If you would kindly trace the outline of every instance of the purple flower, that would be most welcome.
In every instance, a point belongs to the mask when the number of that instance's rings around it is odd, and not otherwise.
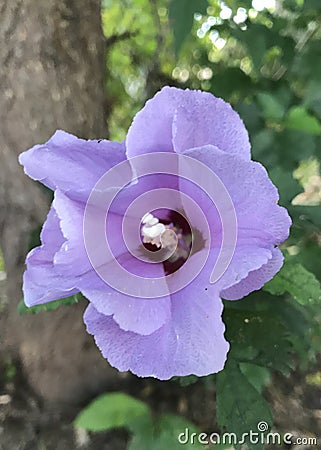
[[[114,143],[106,140],[85,141],[59,130],[45,145],[38,145],[20,155],[20,161],[28,175],[54,190],[54,199],[41,234],[42,245],[32,250],[27,257],[23,288],[26,306],[31,306],[62,298],[81,291],[90,302],[84,316],[88,332],[94,335],[97,344],[105,358],[121,371],[131,371],[139,376],[152,376],[162,379],[191,374],[202,376],[222,370],[229,347],[224,338],[224,325],[221,318],[222,298],[236,300],[261,287],[282,267],[282,254],[276,246],[287,238],[291,221],[285,209],[277,205],[278,193],[261,164],[251,161],[248,134],[240,118],[230,105],[207,93],[165,87],[136,115],[124,143]],[[105,249],[105,232],[111,252]],[[129,178],[120,190],[124,176]]]

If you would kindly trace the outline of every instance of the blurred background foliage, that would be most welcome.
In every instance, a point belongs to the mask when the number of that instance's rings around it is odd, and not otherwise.
[[[254,159],[264,164],[280,192],[280,204],[287,208],[293,220],[290,238],[282,246],[286,262],[278,275],[261,290],[237,302],[225,302],[224,320],[226,325],[226,336],[231,346],[226,368],[215,377],[204,377],[205,386],[216,381],[217,421],[221,431],[235,432],[238,436],[251,429],[256,431],[258,422],[264,420],[272,427],[273,422],[269,406],[261,392],[276,370],[287,376],[294,369],[304,370],[308,380],[321,384],[316,364],[321,342],[321,263],[321,184],[320,171],[321,135],[321,0],[121,0],[103,0],[102,21],[107,44],[106,73],[106,89],[109,107],[108,116],[109,133],[112,140],[123,140],[135,114],[152,95],[164,85],[206,90],[230,102],[239,113],[249,131]],[[147,406],[124,394],[113,393],[98,399],[80,414],[75,423],[76,427],[94,431],[126,426],[132,433],[130,448],[151,449],[176,448],[172,439],[189,424],[177,416],[151,417]],[[196,376],[173,381],[185,385],[197,381]],[[260,443],[249,448],[265,448]]]

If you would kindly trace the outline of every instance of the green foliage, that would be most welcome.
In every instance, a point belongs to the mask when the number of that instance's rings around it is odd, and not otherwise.
[[[280,121],[282,120],[285,114],[285,107],[276,96],[272,95],[267,92],[258,92],[257,97],[258,103],[262,110],[263,117],[267,120],[271,120]]]
[[[199,380],[199,377],[198,377],[194,375],[189,375],[191,376],[179,377],[173,377],[172,381],[173,380],[178,380],[181,386],[183,387],[191,385],[195,383]]]
[[[6,356],[3,361],[5,369],[4,372],[5,379],[7,382],[11,382],[14,378],[16,376],[17,370],[17,369],[11,357],[10,356]]]
[[[121,140],[125,138],[127,130],[135,113],[139,110],[144,100],[156,91],[164,84],[170,84],[168,76],[171,70],[171,59],[174,60],[174,51],[169,35],[168,11],[167,7],[169,3],[165,0],[158,1],[142,0],[128,0],[117,2],[104,2],[102,16],[103,30],[107,39],[106,88],[109,108],[108,125],[112,140]]]
[[[263,389],[269,384],[270,380],[270,371],[264,367],[261,367],[254,364],[246,363],[240,363],[239,366],[241,371],[246,378],[255,388],[259,393],[262,393]]]
[[[285,302],[276,300],[268,295],[262,296],[262,294],[252,294],[246,298],[237,302],[225,302],[225,310],[223,316],[224,321],[226,325],[226,338],[230,342],[231,346],[229,357],[239,363],[250,363],[270,369],[278,370],[286,374],[293,368],[293,355],[295,351],[288,337],[290,331],[287,322],[282,313],[286,306]],[[302,320],[302,315],[300,311],[296,312],[297,320]],[[264,327],[264,333],[262,333],[262,327]]]
[[[200,430],[184,418],[174,415],[163,415],[153,420],[149,408],[145,403],[121,392],[115,392],[100,396],[86,407],[76,418],[74,423],[76,427],[96,432],[101,431],[106,431],[117,428],[126,428],[131,434],[131,438],[128,449],[131,450],[162,450],[168,448],[175,450],[181,449],[182,445],[178,440],[179,433],[184,433],[187,427],[189,433],[200,433]],[[200,450],[204,447],[197,442],[191,443],[189,442],[183,446],[189,450]]]
[[[83,298],[81,294],[75,294],[75,295],[47,303],[31,307],[27,307],[22,299],[18,305],[18,313],[21,315],[30,314],[28,313],[34,314],[38,313],[42,311],[52,311],[63,305],[67,306],[72,305],[76,303],[81,299]]]
[[[311,304],[312,303],[321,306],[321,288],[320,283],[312,273],[307,270],[300,264],[291,262],[287,260],[277,275],[263,287],[265,290],[274,295],[281,295],[287,292],[298,302],[303,305]]]
[[[295,129],[305,131],[310,133],[318,135],[321,133],[321,127],[320,123],[317,118],[312,115],[308,113],[304,107],[297,106],[290,109],[288,113],[287,121],[286,122],[286,126],[290,129]]]
[[[312,9],[321,10],[321,2],[320,4],[319,0],[304,0],[304,8],[307,9]]]
[[[106,431],[114,428],[125,427],[129,428],[134,427],[135,421],[142,416],[144,417],[149,414],[148,408],[144,403],[129,396],[123,393],[119,392],[102,395],[95,400],[78,415],[75,421],[75,426],[90,431]]]
[[[194,18],[194,14],[197,12],[205,15],[208,4],[207,0],[171,0],[169,7],[169,18],[171,26],[173,30],[174,38],[174,46],[176,55],[178,55],[182,45],[192,30]]]
[[[265,421],[271,428],[272,424],[272,417],[267,403],[259,392],[242,372],[239,365],[229,359],[225,369],[217,375],[217,420],[222,430],[231,433],[235,433],[240,442],[244,433],[249,433],[250,430],[257,432],[258,422]],[[263,445],[259,443],[254,445],[249,444],[249,436],[246,436],[244,440],[248,445],[250,449],[264,449]],[[243,446],[234,442],[236,450]]]
[[[178,441],[178,437],[182,432],[183,434],[187,428],[189,437],[191,433],[195,433],[199,434],[201,431],[187,420],[179,416],[167,414],[168,415],[161,415],[158,420],[155,421],[153,428],[147,429],[144,427],[139,428],[143,432],[136,432],[133,437],[128,448],[130,450],[161,450],[168,449],[179,450],[182,448],[182,444]],[[184,448],[191,450],[195,449],[200,450],[204,448],[196,439],[193,443],[189,442],[185,443]]]
[[[286,375],[294,368],[295,355],[299,356],[301,368],[306,368],[315,351],[311,346],[312,339],[320,342],[320,334],[319,325],[316,321],[314,326],[311,322],[311,313],[299,303],[284,297],[273,297],[267,293],[258,292],[250,295],[246,298],[236,302],[225,302],[225,308],[223,318],[226,325],[226,337],[231,345],[227,363],[223,371],[217,374],[217,419],[222,431],[234,432],[240,440],[242,435],[250,430],[257,431],[257,422],[264,421],[272,427],[272,419],[268,404],[262,394],[264,387],[269,383],[271,370],[277,370]],[[273,291],[274,295],[283,294],[286,290],[281,282],[282,288]],[[246,438],[251,449],[263,448],[261,444],[251,445]],[[308,279],[315,278],[306,270],[304,274]],[[319,296],[313,292],[316,301]],[[237,445],[237,449],[242,447]]]
[[[5,269],[4,264],[3,256],[0,248],[0,272],[4,272]]]
[[[292,172],[284,169],[280,167],[276,167],[269,170],[269,175],[273,182],[278,188],[280,197],[279,200],[279,204],[284,207],[289,208],[294,197],[300,193],[302,189],[297,180],[293,176]]]

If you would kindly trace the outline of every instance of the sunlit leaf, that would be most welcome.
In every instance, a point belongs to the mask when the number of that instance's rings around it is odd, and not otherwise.
[[[321,290],[320,283],[313,274],[304,268],[301,264],[288,261],[287,260],[279,272],[272,280],[265,284],[264,289],[265,290],[274,295],[281,295],[287,292],[292,295],[294,299],[303,305],[314,303],[321,304]]]
[[[308,132],[312,134],[317,134],[317,135],[321,133],[321,125],[317,118],[308,113],[303,107],[293,107],[289,112],[286,122],[286,126],[291,129],[294,129]]]
[[[75,426],[90,431],[105,431],[115,428],[126,427],[130,429],[138,418],[149,416],[149,410],[146,404],[130,396],[120,392],[115,392],[113,393],[105,394],[97,398],[78,414],[75,420]]]

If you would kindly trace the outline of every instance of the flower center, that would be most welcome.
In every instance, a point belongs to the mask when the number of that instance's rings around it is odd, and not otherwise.
[[[160,223],[158,218],[155,217],[150,213],[145,214],[141,220],[142,225],[141,232],[144,244],[150,244],[154,245],[158,248],[161,248],[163,245],[161,239],[162,235],[166,232],[166,226],[162,223]]]
[[[165,251],[168,256],[164,259],[163,264],[166,275],[173,273],[183,265],[189,256],[191,248],[192,238],[191,230],[186,220],[179,214],[175,212],[169,212],[167,220],[160,220],[151,213],[149,211],[141,220],[141,235],[143,244],[149,251],[156,252],[159,250]]]

